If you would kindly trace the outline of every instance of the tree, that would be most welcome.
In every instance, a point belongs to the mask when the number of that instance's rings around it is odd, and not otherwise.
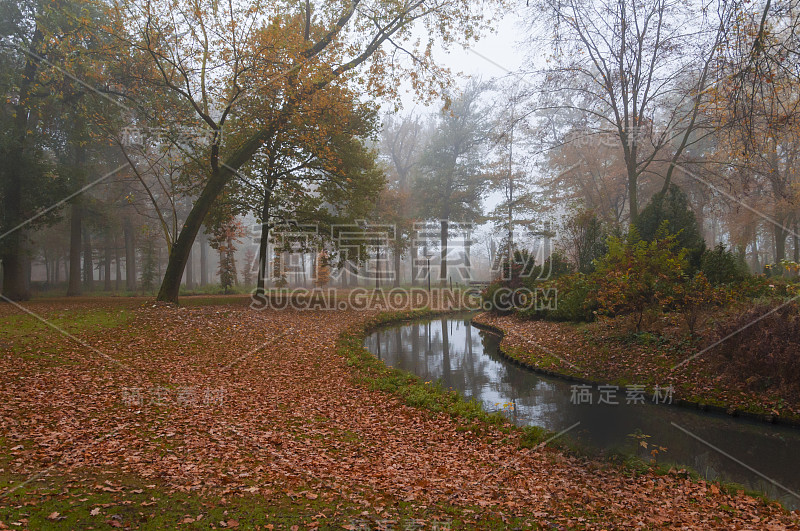
[[[211,206],[242,166],[249,162],[276,131],[284,127],[307,99],[326,88],[330,83],[363,65],[368,86],[375,95],[389,94],[396,86],[386,78],[408,74],[419,93],[432,90],[443,78],[427,53],[418,53],[399,44],[409,39],[414,21],[423,21],[430,31],[429,43],[438,36],[446,46],[457,38],[455,28],[471,39],[482,18],[469,0],[440,0],[432,4],[423,0],[381,2],[375,5],[359,0],[336,2],[277,2],[254,4],[219,4],[210,0],[196,0],[190,9],[176,9],[171,0],[140,3],[135,0],[121,0],[114,4],[128,31],[119,37],[133,53],[133,63],[140,65],[155,89],[177,95],[199,120],[212,131],[212,143],[204,154],[200,191],[173,247],[158,299],[176,303],[180,281],[193,242]],[[222,142],[230,119],[238,113],[240,102],[257,94],[258,87],[274,93],[276,85],[283,96],[279,107],[261,109],[271,120],[254,128],[248,119],[238,119],[237,143]],[[388,42],[396,45],[396,54],[385,53],[381,46]],[[411,65],[400,60],[406,49],[413,55]]]
[[[562,1],[540,0],[532,3],[536,12],[545,14],[544,21],[552,38],[553,66],[545,72],[540,108],[574,109],[585,115],[588,135],[613,138],[622,153],[626,174],[630,222],[638,222],[640,177],[655,171],[656,163],[665,163],[663,191],[669,187],[675,167],[685,149],[698,139],[700,109],[713,78],[709,75],[732,14],[730,7],[724,2],[698,13],[691,5],[671,0],[647,0],[643,2],[631,0],[572,0]]]
[[[532,215],[536,212],[535,194],[530,185],[532,180],[527,177],[525,170],[525,155],[518,152],[515,157],[515,146],[520,152],[520,139],[530,134],[528,120],[531,112],[525,110],[523,104],[527,97],[517,83],[502,88],[501,98],[504,102],[494,120],[493,129],[490,137],[494,144],[497,158],[493,165],[490,187],[502,193],[502,199],[488,217],[504,231],[507,248],[507,256],[510,261],[515,248],[514,233],[516,225],[529,226],[533,223]],[[521,215],[526,217],[520,220]]]
[[[270,233],[275,226],[290,223],[318,223],[319,233],[330,233],[332,226],[365,217],[371,208],[370,204],[385,181],[375,162],[376,154],[366,146],[376,131],[376,114],[371,104],[359,103],[355,94],[342,84],[332,83],[328,89],[309,98],[290,119],[285,128],[275,131],[254,158],[237,173],[237,200],[243,205],[241,210],[252,212],[261,224],[258,259],[257,293],[264,293],[267,276]]]
[[[209,241],[211,247],[218,251],[219,255],[219,265],[218,272],[222,289],[227,294],[234,285],[238,285],[237,267],[235,257],[236,245],[245,234],[244,228],[241,222],[235,219],[231,219],[214,227],[212,236]]]
[[[564,112],[549,116],[547,122],[538,129],[540,135],[546,135],[545,127],[551,131],[565,130],[555,141],[555,146],[547,150],[541,165],[543,176],[536,182],[542,188],[541,196],[551,205],[565,204],[569,206],[577,203],[583,208],[594,211],[603,223],[610,227],[620,228],[627,219],[628,182],[622,153],[615,141],[597,141],[590,131]]]
[[[441,256],[440,281],[443,286],[447,281],[447,264],[449,225],[450,221],[467,222],[477,221],[482,211],[482,199],[488,185],[488,174],[484,157],[488,134],[488,126],[485,116],[486,110],[479,100],[487,86],[473,81],[458,98],[454,99],[450,107],[442,109],[435,126],[435,130],[425,148],[417,177],[414,186],[420,213],[440,219]]]
[[[797,122],[800,117],[800,78],[794,66],[800,45],[797,35],[800,25],[800,14],[792,3],[779,1],[773,3],[768,1],[760,13],[742,8],[718,75],[725,80],[713,90],[714,99],[707,109],[721,133],[714,159],[724,168],[715,177],[733,189],[736,194],[746,195],[758,210],[769,213],[764,218],[771,226],[775,262],[779,262],[787,256],[786,246],[788,237],[794,232],[795,257],[800,258],[800,239],[798,235],[800,216],[798,186],[800,182],[797,166],[800,155],[800,129]]]
[[[598,282],[596,297],[603,312],[612,315],[633,314],[636,332],[642,331],[647,316],[675,302],[687,266],[684,249],[677,249],[675,236],[667,233],[666,226],[662,226],[656,238],[651,241],[641,240],[634,226],[626,240],[614,237],[608,239],[609,252],[598,261],[595,276]]]
[[[253,283],[253,278],[252,274],[254,267],[256,264],[256,255],[252,248],[253,247],[248,246],[245,252],[244,263],[242,270],[242,277],[244,285],[249,288]]]
[[[49,215],[41,215],[42,211],[65,196],[64,181],[54,174],[52,151],[58,140],[53,118],[59,115],[64,95],[72,81],[48,68],[43,61],[60,62],[67,52],[73,51],[76,64],[80,63],[81,53],[74,53],[83,44],[77,36],[84,27],[89,7],[81,2],[68,3],[17,0],[3,3],[0,34],[0,90],[4,103],[0,108],[0,157],[3,161],[0,171],[0,257],[3,267],[2,291],[5,298],[22,301],[30,296],[28,281],[28,232],[31,228],[55,220],[56,210],[51,210]]]
[[[381,133],[380,152],[385,163],[389,189],[384,192],[384,200],[379,203],[378,212],[382,214],[381,221],[396,225],[396,233],[392,245],[394,257],[395,285],[399,287],[401,254],[410,248],[411,268],[411,283],[415,286],[418,279],[417,265],[418,261],[418,247],[412,243],[416,238],[414,226],[419,214],[412,206],[413,200],[413,181],[415,173],[419,167],[424,146],[429,132],[419,116],[412,113],[406,116],[399,117],[388,114],[384,117]]]
[[[157,254],[158,231],[145,224],[142,226],[139,241],[140,250],[142,258],[141,285],[143,292],[149,293],[154,289],[158,271]]]

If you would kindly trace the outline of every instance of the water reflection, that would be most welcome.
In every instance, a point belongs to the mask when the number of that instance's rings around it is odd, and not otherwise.
[[[661,461],[690,466],[708,478],[733,481],[761,491],[793,508],[800,507],[800,496],[788,492],[763,477],[767,477],[796,493],[800,493],[800,430],[650,403],[652,396],[646,396],[646,403],[627,404],[625,393],[618,393],[613,400],[619,405],[597,404],[598,394],[595,389],[593,404],[574,404],[571,400],[573,384],[559,379],[542,376],[507,362],[498,353],[499,337],[473,327],[466,315],[419,322],[376,331],[366,339],[364,346],[387,364],[416,374],[428,381],[441,380],[443,384],[478,400],[490,411],[502,410],[504,404],[513,404],[513,408],[505,407],[505,413],[518,425],[532,424],[558,432],[580,421],[580,425],[569,433],[584,442],[598,448],[634,450],[637,443],[628,435],[640,430],[651,437],[647,441],[667,448],[667,452],[656,457]],[[755,470],[751,470],[674,427],[673,422]]]

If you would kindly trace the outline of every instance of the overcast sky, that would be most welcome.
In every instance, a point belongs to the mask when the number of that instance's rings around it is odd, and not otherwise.
[[[435,50],[434,56],[439,63],[449,68],[455,73],[462,73],[465,77],[458,83],[462,85],[468,76],[478,76],[487,81],[494,78],[506,76],[510,72],[517,70],[523,63],[527,52],[519,45],[524,36],[522,32],[522,21],[519,14],[512,12],[505,15],[496,25],[495,32],[487,34],[478,42],[468,49],[455,45],[449,54],[440,49]],[[409,87],[401,96],[403,103],[403,114],[414,108],[424,112],[425,107],[416,101]],[[436,102],[427,110],[436,112],[441,102]]]

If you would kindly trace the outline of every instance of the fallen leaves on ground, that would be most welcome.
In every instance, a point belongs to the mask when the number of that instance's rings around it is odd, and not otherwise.
[[[164,484],[169,491],[228,497],[254,495],[269,499],[285,495],[296,501],[362,504],[367,515],[390,519],[397,513],[391,500],[404,500],[420,507],[444,503],[479,512],[554,526],[597,528],[797,528],[799,519],[777,506],[740,494],[732,495],[676,475],[627,474],[605,464],[563,454],[556,450],[523,450],[496,428],[487,428],[480,435],[459,429],[459,421],[402,405],[397,398],[354,383],[352,370],[334,348],[341,332],[373,316],[374,312],[336,311],[253,311],[244,306],[177,307],[148,304],[131,308],[132,317],[121,327],[77,333],[78,339],[129,367],[123,368],[69,338],[53,333],[23,353],[5,351],[0,359],[0,422],[8,455],[5,473],[25,478],[49,468],[81,478],[102,472]],[[114,300],[35,302],[27,306],[44,316],[67,307],[114,307]],[[96,491],[124,495],[126,486],[111,479],[93,485]],[[231,528],[246,525],[238,519],[218,521],[217,526]],[[106,525],[121,527],[120,519],[110,516]],[[0,308],[0,321],[14,309]],[[96,506],[90,514],[102,514]]]

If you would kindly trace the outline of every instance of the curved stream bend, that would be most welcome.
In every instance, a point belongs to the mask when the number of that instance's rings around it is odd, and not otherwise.
[[[499,353],[500,337],[471,325],[469,315],[449,316],[431,319],[376,330],[365,339],[365,347],[388,365],[414,373],[427,381],[441,380],[444,385],[480,401],[487,411],[503,410],[517,425],[537,425],[557,433],[577,424],[568,435],[596,448],[637,451],[641,448],[631,434],[645,434],[647,443],[668,448],[656,456],[659,461],[691,467],[707,478],[735,482],[779,500],[790,508],[800,508],[800,430],[685,409],[655,405],[652,394],[629,396],[623,391],[595,386],[582,387],[558,378],[538,374],[507,361]]]

